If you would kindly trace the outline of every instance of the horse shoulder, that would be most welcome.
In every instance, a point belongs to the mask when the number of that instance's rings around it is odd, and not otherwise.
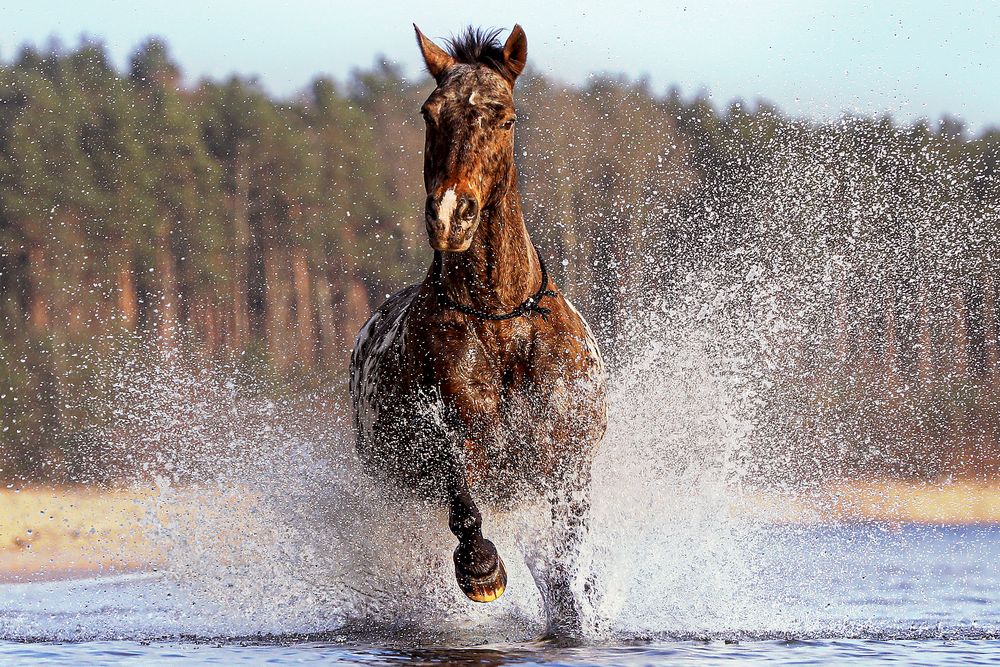
[[[566,382],[584,382],[589,381],[603,385],[606,372],[604,360],[595,337],[585,319],[566,297],[562,296],[558,302],[554,303],[546,324],[541,327],[534,346],[533,361],[542,372],[556,373]]]

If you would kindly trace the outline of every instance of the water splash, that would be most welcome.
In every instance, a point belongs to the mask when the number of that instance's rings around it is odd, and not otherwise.
[[[664,287],[660,267],[643,265],[649,290],[636,290],[613,342],[619,361],[611,376],[608,433],[594,463],[593,512],[578,584],[589,578],[599,586],[591,637],[845,635],[899,626],[879,611],[878,592],[894,582],[885,547],[902,538],[876,527],[849,532],[830,559],[810,545],[841,540],[840,534],[779,527],[754,501],[760,491],[800,491],[818,485],[854,455],[854,466],[891,458],[893,450],[847,407],[835,400],[867,386],[901,395],[894,419],[929,397],[920,387],[906,393],[906,374],[896,368],[897,385],[871,379],[886,369],[859,362],[867,354],[851,315],[891,300],[906,286],[911,299],[888,311],[912,318],[912,330],[929,337],[950,325],[938,308],[962,286],[954,266],[977,267],[983,220],[970,215],[932,151],[870,156],[849,122],[811,145],[789,140],[731,180],[723,179],[658,221],[680,233],[715,227],[728,231],[704,241],[668,273],[681,277]],[[519,641],[534,638],[544,626],[542,603],[525,564],[544,541],[545,509],[534,505],[484,516],[511,575],[507,594],[486,607],[467,602],[454,583],[450,554],[453,544],[442,509],[388,494],[367,480],[355,459],[349,429],[328,392],[287,400],[268,398],[266,385],[246,399],[233,369],[172,359],[124,365],[115,381],[115,458],[128,478],[155,490],[142,527],[164,557],[157,577],[141,579],[123,601],[97,584],[86,584],[108,612],[90,616],[68,613],[42,629],[27,617],[5,616],[0,635],[24,636],[36,631],[55,637],[192,635],[230,637],[335,632],[354,637],[405,637],[407,641]],[[947,600],[961,581],[942,589],[917,570],[907,580],[912,596]],[[857,423],[870,442],[870,455],[857,459]],[[847,581],[859,592],[860,602],[836,597]],[[865,568],[880,580],[860,583],[851,578]],[[707,225],[706,220],[722,214],[731,225]],[[986,562],[972,552],[969,568]],[[147,617],[127,618],[130,606]]]

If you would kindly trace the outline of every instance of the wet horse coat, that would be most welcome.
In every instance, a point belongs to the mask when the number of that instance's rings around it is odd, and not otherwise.
[[[421,109],[427,123],[424,175],[427,192],[426,225],[434,256],[425,280],[394,295],[379,308],[358,335],[351,361],[351,389],[359,454],[370,473],[395,486],[402,485],[426,497],[437,498],[448,504],[450,528],[460,542],[453,556],[459,585],[473,601],[496,600],[506,587],[506,572],[493,544],[482,535],[482,520],[474,498],[508,506],[528,493],[545,495],[552,503],[552,533],[558,559],[542,592],[566,607],[573,554],[583,534],[591,458],[606,428],[605,370],[597,344],[585,321],[547,276],[524,224],[513,157],[513,85],[527,58],[525,34],[517,25],[502,49],[493,34],[471,30],[446,53],[416,30],[427,67],[439,84]]]

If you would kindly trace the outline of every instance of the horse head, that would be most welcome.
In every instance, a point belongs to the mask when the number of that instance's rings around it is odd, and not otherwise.
[[[425,221],[431,247],[440,251],[460,252],[468,249],[477,230],[483,209],[497,203],[499,197],[514,184],[514,126],[516,118],[512,95],[514,83],[525,67],[528,40],[520,26],[516,25],[502,47],[498,40],[499,30],[483,31],[470,28],[460,37],[450,41],[448,52],[429,40],[415,25],[417,40],[428,70],[438,84],[420,110],[426,124],[424,160],[424,177],[426,192]]]

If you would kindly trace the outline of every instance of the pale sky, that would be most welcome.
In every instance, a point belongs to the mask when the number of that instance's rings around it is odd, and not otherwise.
[[[648,77],[656,92],[676,83],[687,96],[708,89],[719,107],[734,99],[768,99],[792,114],[827,119],[842,111],[889,112],[903,121],[949,113],[963,118],[976,128],[1000,123],[1000,2],[851,1],[740,1],[638,2],[627,0],[570,3],[515,0],[482,4],[441,0],[381,1],[178,0],[155,2],[29,0],[6,2],[0,17],[0,59],[9,61],[25,41],[43,46],[52,35],[72,46],[85,34],[103,40],[117,63],[125,63],[129,52],[148,35],[164,36],[190,82],[204,76],[257,75],[269,90],[286,97],[304,88],[315,74],[326,73],[343,80],[354,67],[369,67],[381,53],[413,76],[421,75],[411,25],[415,21],[429,37],[446,37],[470,24],[510,28],[516,21],[524,27],[529,40],[529,62],[538,71],[568,82],[583,82],[592,73],[609,72]]]

